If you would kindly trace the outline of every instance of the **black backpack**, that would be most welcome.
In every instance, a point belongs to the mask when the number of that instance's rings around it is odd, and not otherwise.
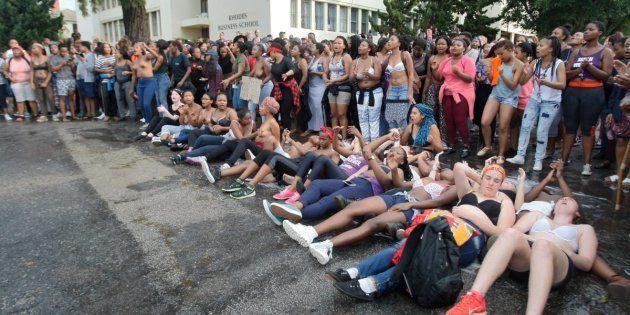
[[[463,287],[463,283],[459,265],[460,255],[459,248],[454,239],[448,223],[444,218],[438,217],[415,228],[408,237],[404,250],[390,280],[393,284],[404,280],[404,285],[416,303],[423,307],[430,308],[437,308],[453,304],[458,297]]]

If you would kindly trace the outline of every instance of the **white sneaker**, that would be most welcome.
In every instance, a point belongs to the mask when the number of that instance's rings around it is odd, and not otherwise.
[[[532,171],[541,171],[543,167],[543,165],[542,161],[538,160],[536,160],[532,169],[534,170]]]
[[[263,207],[265,212],[273,222],[275,224],[279,226],[281,226],[284,219],[275,215],[271,212],[270,203],[267,199],[264,199],[263,202]]]
[[[59,114],[55,115],[52,115],[52,119],[54,122],[58,122],[60,121]]]
[[[583,169],[581,173],[581,175],[585,176],[589,176],[592,175],[592,168],[591,164],[584,164]]]
[[[36,121],[41,123],[42,122],[48,122],[48,118],[46,116],[43,115],[39,116],[36,120]]]
[[[215,183],[216,179],[214,177],[211,173],[205,157],[204,155],[199,161],[201,165],[202,170],[204,174],[210,183]]]
[[[307,226],[297,223],[296,224],[292,223],[288,220],[284,220],[282,224],[285,231],[289,237],[298,242],[301,246],[306,247],[312,243],[314,239],[318,236],[316,230],[311,226]]]
[[[326,241],[315,243],[309,245],[309,251],[311,255],[315,257],[320,264],[324,265],[328,263],[332,257],[333,243],[329,240]]]
[[[514,157],[506,159],[506,161],[512,164],[521,165],[523,165],[525,161],[524,162],[524,157],[517,155],[514,156]]]
[[[11,121],[13,120],[12,117],[8,114],[4,114],[4,117],[5,121]]]
[[[226,163],[225,163],[221,165],[220,168],[221,171],[225,170],[230,168],[230,165]]]
[[[65,117],[67,118],[71,118],[71,114],[68,110],[68,112],[66,112]]]
[[[279,217],[288,219],[292,221],[301,221],[302,217],[301,211],[296,207],[290,204],[286,203],[271,203],[270,207],[271,211],[274,215]]]
[[[97,119],[102,120],[107,116],[103,113],[101,115],[97,117]]]
[[[145,119],[143,118],[142,117],[139,121],[142,123],[146,123]]]
[[[161,139],[160,137],[152,137],[151,142],[153,144],[157,146],[162,144]]]
[[[147,128],[149,124],[147,123],[148,124],[143,124],[139,129],[143,130]]]

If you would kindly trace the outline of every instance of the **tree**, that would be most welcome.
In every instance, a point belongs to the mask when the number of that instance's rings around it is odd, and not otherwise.
[[[55,17],[51,16],[51,10],[54,4],[55,0],[1,0],[0,5],[0,34],[0,45],[5,46],[11,38],[15,38],[25,49],[34,42],[40,42],[44,37],[56,39],[63,23],[63,16]]]
[[[149,39],[149,32],[148,15],[146,11],[146,0],[118,0],[122,8],[124,29],[127,36],[133,41],[144,41]],[[92,12],[95,13],[102,7],[104,0],[78,0],[79,8],[81,12],[84,16],[88,14],[88,5],[92,6]]]
[[[482,34],[486,35],[496,32],[489,25],[499,20],[499,18],[488,17],[486,13],[489,6],[495,2],[494,0],[384,0],[386,12],[378,12],[377,15],[380,19],[382,24],[378,25],[375,17],[372,18],[371,22],[375,29],[382,33],[389,33],[394,29],[400,34],[414,36],[426,29],[432,29],[434,34],[447,34],[458,31],[465,30],[475,34]],[[458,20],[461,15],[465,15],[464,25],[457,25]]]
[[[619,31],[626,33],[630,30],[630,7],[627,0],[609,0],[587,1],[561,0],[506,0],[505,5],[500,15],[505,21],[512,22],[526,29],[534,30],[541,36],[547,35],[551,33],[555,27],[566,24],[570,24],[573,28],[573,32],[583,30],[586,25],[589,21],[596,20],[603,22],[606,27],[605,34],[606,35]]]

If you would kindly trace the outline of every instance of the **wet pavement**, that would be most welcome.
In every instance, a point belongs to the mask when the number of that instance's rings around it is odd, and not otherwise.
[[[172,153],[164,147],[130,141],[138,132],[137,124],[84,122],[63,124],[6,123],[0,124],[0,268],[0,313],[366,313],[443,313],[444,309],[428,310],[416,306],[404,294],[394,293],[370,303],[357,302],[338,293],[323,277],[324,271],[349,266],[391,244],[387,239],[373,237],[355,246],[335,250],[333,259],[326,267],[321,265],[266,217],[261,206],[262,198],[269,198],[274,191],[268,188],[259,188],[257,197],[239,201],[232,200],[213,185],[209,185],[199,169],[189,166],[171,166],[168,158]],[[604,185],[602,179],[612,171],[596,170],[590,178],[580,177],[581,163],[575,162],[569,166],[565,176],[580,202],[584,222],[594,225],[600,242],[599,252],[618,272],[630,266],[630,218],[630,196],[627,192],[621,211],[613,211],[614,190]],[[551,295],[546,312],[550,314],[622,314],[630,312],[630,302],[608,298],[604,282],[589,274],[579,273],[565,290]],[[489,311],[494,314],[523,313],[526,301],[526,287],[501,278],[488,294]],[[464,270],[465,287],[471,286],[476,266]],[[468,163],[480,166],[483,162],[472,157]],[[547,173],[533,174],[527,174],[533,181]],[[572,158],[579,162],[580,150],[574,150]],[[516,168],[508,168],[514,176]]]

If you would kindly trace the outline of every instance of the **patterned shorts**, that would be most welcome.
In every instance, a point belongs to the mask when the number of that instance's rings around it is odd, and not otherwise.
[[[58,95],[63,96],[67,96],[70,92],[74,92],[76,89],[76,81],[73,79],[58,79],[57,82],[57,91]]]

